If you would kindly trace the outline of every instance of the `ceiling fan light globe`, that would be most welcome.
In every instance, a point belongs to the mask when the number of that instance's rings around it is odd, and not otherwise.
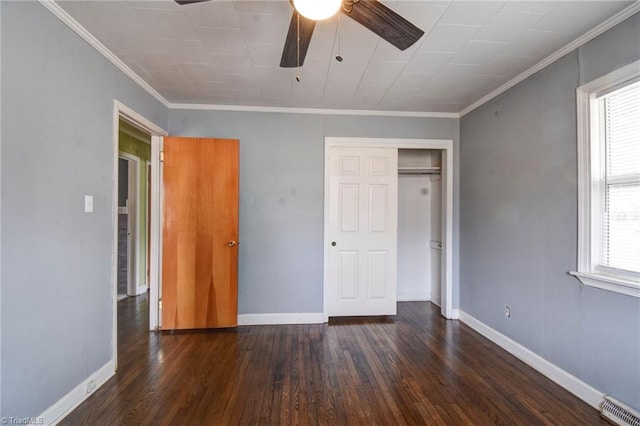
[[[343,0],[293,0],[294,7],[301,15],[309,19],[318,21],[326,19],[332,16],[339,11],[342,1]]]

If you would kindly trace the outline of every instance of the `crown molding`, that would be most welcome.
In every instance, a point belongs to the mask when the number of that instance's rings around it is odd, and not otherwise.
[[[331,115],[376,116],[401,117],[436,118],[460,118],[508,90],[562,57],[632,16],[640,11],[640,0],[634,3],[530,68],[457,113],[406,111],[353,110],[337,109],[292,108],[282,107],[198,104],[171,103],[140,77],[64,10],[53,0],[38,0],[40,4],[58,18],[100,53],[121,71],[170,110],[198,110],[221,111],[260,112],[302,114]]]
[[[465,108],[458,114],[462,117],[472,111],[493,99],[559,59],[569,53],[573,51],[632,16],[640,11],[640,1],[637,1],[632,4],[618,13],[571,42],[509,81]]]
[[[251,112],[285,113],[294,114],[336,115],[384,116],[395,117],[445,118],[460,118],[459,113],[430,112],[408,111],[395,111],[361,110],[331,109],[304,108],[286,107],[251,106],[229,105],[197,104],[175,104],[171,103],[168,108],[176,110],[205,110],[228,111]]]
[[[141,78],[122,61],[64,10],[53,0],[38,0],[40,4],[48,10],[65,24],[107,59],[121,71],[130,78],[137,84],[166,107],[169,107],[170,104],[164,97]]]
[[[121,71],[166,107],[171,110],[203,110],[226,111],[253,112],[287,113],[302,114],[331,115],[389,116],[394,117],[448,118],[460,118],[459,113],[420,112],[414,111],[385,111],[363,110],[323,109],[301,108],[292,108],[257,106],[220,105],[204,104],[183,104],[171,103],[132,70],[112,52],[97,39],[53,0],[38,0],[40,4],[48,10],[100,53]]]

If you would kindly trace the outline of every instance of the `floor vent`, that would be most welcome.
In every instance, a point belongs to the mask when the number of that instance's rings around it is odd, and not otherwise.
[[[601,414],[604,418],[617,425],[624,426],[640,426],[640,413],[632,408],[615,399],[606,396],[601,408]]]

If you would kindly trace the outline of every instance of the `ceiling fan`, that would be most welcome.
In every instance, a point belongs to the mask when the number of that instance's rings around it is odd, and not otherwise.
[[[407,20],[377,0],[289,0],[294,8],[279,67],[293,67],[302,66],[308,49],[317,20],[326,19],[339,11],[373,32],[400,50],[405,50],[421,38],[424,32]],[[331,10],[319,11],[319,15],[310,12],[306,6],[312,7],[321,4],[325,6],[329,3],[333,3],[335,7]],[[174,0],[181,5],[203,2],[209,0]]]

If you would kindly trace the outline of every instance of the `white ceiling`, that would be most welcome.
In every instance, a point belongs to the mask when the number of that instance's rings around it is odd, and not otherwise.
[[[340,19],[340,53],[345,61],[337,63],[336,17],[317,23],[304,66],[299,70],[278,68],[292,10],[288,1],[214,1],[182,6],[171,0],[148,1],[110,0],[106,1],[73,1],[57,2],[62,8],[145,81],[171,103],[289,107],[395,111],[458,112],[634,2],[617,1],[382,1],[388,6],[422,29],[426,33],[414,46],[402,52],[344,15]],[[296,82],[295,75],[300,74],[301,82]]]

